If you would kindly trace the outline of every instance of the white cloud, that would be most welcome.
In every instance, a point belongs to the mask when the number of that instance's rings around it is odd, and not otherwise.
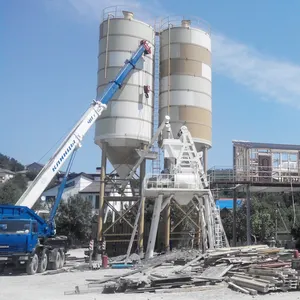
[[[106,12],[112,12],[114,15],[115,9],[113,6],[118,6],[119,13],[123,10],[132,10],[134,13],[136,18],[140,19],[154,26],[155,20],[160,17],[163,10],[158,0],[153,0],[150,2],[134,0],[74,0],[66,0],[69,4],[69,8],[71,8],[77,12],[80,17],[94,21],[96,20],[99,21],[103,18],[103,9],[107,8]]]
[[[238,83],[243,85],[258,93],[261,99],[266,99],[292,105],[300,108],[300,66],[292,63],[283,61],[267,55],[263,55],[258,51],[246,45],[233,40],[221,34],[212,34],[213,63],[213,71],[217,73],[232,79]],[[102,11],[104,7],[115,5],[130,5],[134,11],[136,17],[153,25],[156,17],[163,17],[168,15],[161,5],[158,0],[146,1],[144,2],[137,0],[67,0],[69,4],[69,9],[71,8],[77,12],[78,16],[83,17],[92,21],[100,21],[102,17]]]
[[[213,60],[213,70],[218,73],[228,77],[239,83],[244,85],[259,93],[262,98],[272,99],[278,102],[289,104],[300,108],[300,66],[289,62],[282,61],[271,56],[263,55],[256,50],[248,46],[230,39],[220,34],[213,34],[212,38]]]

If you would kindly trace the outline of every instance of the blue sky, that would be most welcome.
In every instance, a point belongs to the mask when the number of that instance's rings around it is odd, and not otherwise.
[[[232,166],[232,139],[239,139],[252,141],[300,144],[300,137],[298,133],[300,126],[300,44],[298,40],[300,1],[294,0],[284,1],[260,0],[245,1],[235,0],[218,0],[202,1],[190,0],[188,7],[185,1],[156,1],[132,1],[125,2],[136,5],[136,12],[147,21],[155,17],[183,14],[201,17],[210,23],[212,30],[213,68],[213,147],[209,152],[209,166]],[[1,38],[0,57],[1,137],[0,152],[16,158],[25,164],[37,161],[44,156],[41,162],[45,163],[54,151],[58,140],[65,136],[89,105],[96,92],[98,37],[98,27],[103,7],[118,4],[124,4],[124,1],[112,0],[0,0],[0,32]],[[101,151],[93,142],[93,128],[84,139],[83,146],[77,155],[73,170],[91,172],[100,165]]]

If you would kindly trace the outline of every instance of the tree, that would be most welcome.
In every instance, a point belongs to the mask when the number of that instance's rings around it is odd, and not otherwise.
[[[10,170],[15,172],[24,170],[24,166],[19,162],[16,159],[12,158],[9,157],[0,153],[0,168],[2,168]]]
[[[266,201],[260,201],[262,200],[255,198],[257,197],[252,197],[251,202],[251,210],[252,208],[251,217],[251,221],[252,233],[257,239],[257,241],[261,241],[262,242],[270,238],[275,235],[275,219],[276,217],[274,208],[271,208]]]
[[[27,187],[27,179],[23,176],[18,174],[13,178],[7,181],[0,186],[0,204],[7,204],[14,205],[18,200]]]
[[[14,205],[17,201],[20,196],[21,196],[22,192],[18,186],[11,181],[6,181],[0,188],[0,204],[3,205],[9,205],[7,204]]]
[[[79,242],[87,242],[91,234],[92,220],[92,204],[89,200],[83,199],[81,196],[77,195],[75,196],[69,197],[66,201],[62,201],[58,209],[55,221],[57,234],[62,235],[67,235],[72,245]]]
[[[246,240],[246,213],[245,208],[242,204],[242,207],[237,207],[236,218],[236,233],[237,241],[245,242]],[[233,211],[226,208],[225,208],[220,211],[220,213],[221,217],[224,230],[225,230],[228,240],[231,240],[233,237]]]

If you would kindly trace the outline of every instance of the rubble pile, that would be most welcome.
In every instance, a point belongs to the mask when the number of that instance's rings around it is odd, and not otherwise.
[[[267,293],[270,291],[285,291],[296,290],[298,287],[298,275],[297,271],[290,268],[283,268],[261,267],[257,267],[253,268],[249,268],[247,273],[236,274],[230,278],[229,285],[239,291],[239,287],[243,288],[249,291],[254,290],[261,293]],[[230,283],[233,283],[237,286],[230,285]]]
[[[96,279],[89,279],[88,288],[92,291],[101,288],[101,293],[136,293],[153,292],[158,293],[201,290],[224,287],[224,283],[231,289],[247,294],[254,295],[277,291],[290,291],[299,289],[299,278],[300,262],[298,258],[293,259],[293,251],[287,250],[280,248],[271,248],[265,245],[258,245],[246,247],[224,248],[216,250],[210,250],[203,254],[195,250],[180,250],[164,255],[158,255],[150,260],[134,260],[138,263],[133,264],[132,271],[120,275],[100,280]],[[76,287],[76,293],[80,293],[79,287]]]

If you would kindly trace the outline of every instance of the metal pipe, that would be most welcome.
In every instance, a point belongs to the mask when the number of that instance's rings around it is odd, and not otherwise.
[[[170,93],[171,77],[170,79],[171,67],[170,65],[171,61],[171,55],[170,38],[170,25],[169,23],[168,34],[168,57],[169,55],[168,62],[168,107],[167,112],[168,110],[168,115],[170,115]]]
[[[169,204],[171,200],[174,196],[173,194],[171,195],[166,199],[164,200],[162,204],[161,211],[163,211],[168,204]]]
[[[200,217],[201,236],[202,238],[202,252],[205,253],[207,249],[207,231],[205,230],[206,226],[205,218],[204,216],[204,212],[203,197],[201,198],[197,195],[195,195],[195,197],[198,201]]]
[[[204,173],[207,174],[208,164],[208,150],[206,146],[203,151],[203,165]]]
[[[101,166],[100,185],[99,205],[98,227],[97,238],[98,243],[103,241],[103,225],[104,205],[104,199],[106,170],[106,162],[107,144],[108,143],[104,142],[102,147]]]
[[[205,211],[205,216],[207,227],[208,235],[209,249],[214,249],[215,244],[214,239],[213,230],[212,229],[213,224],[211,219],[212,215],[212,212],[209,201],[209,197],[207,196],[203,196]]]
[[[236,247],[237,240],[236,235],[236,225],[237,209],[237,191],[235,190],[232,192],[234,193],[233,196],[233,229],[232,227],[233,233],[233,246]]]
[[[250,194],[250,186],[248,183],[247,188],[247,245],[251,245],[251,214]]]
[[[109,12],[108,16],[107,27],[107,31],[106,46],[106,51],[105,66],[105,71],[104,69],[105,74],[104,77],[107,78],[107,72],[108,56],[108,48],[109,36],[109,32],[110,18],[111,14]]]
[[[129,179],[133,177],[136,171],[144,159],[154,143],[158,138],[161,133],[165,127],[169,125],[169,123],[170,117],[166,115],[164,120],[159,127],[149,143],[141,154],[139,159],[132,169],[128,175],[125,179]],[[122,184],[120,188],[120,192],[122,192],[126,186],[128,184],[126,183],[127,184]]]
[[[143,202],[141,198],[139,208],[138,207],[138,212],[135,219],[134,227],[132,232],[130,241],[128,247],[125,262],[126,265],[128,260],[128,259],[130,255],[132,247],[138,226],[138,222],[140,218],[143,205]]]
[[[156,241],[158,225],[159,225],[160,216],[162,200],[163,200],[163,195],[161,194],[155,199],[155,203],[154,205],[152,218],[149,237],[146,253],[146,254],[145,258],[148,259],[153,257],[154,249]]]
[[[144,251],[144,218],[145,204],[145,200],[146,200],[142,192],[143,185],[143,181],[145,177],[146,169],[146,160],[145,160],[141,163],[140,170],[140,190],[141,200],[140,198],[141,204],[139,221],[138,236],[138,244],[139,254],[142,255]]]
[[[165,237],[164,242],[165,251],[168,252],[170,251],[170,221],[171,207],[170,202],[169,200],[165,208],[164,215],[165,226],[164,227],[164,233]]]

